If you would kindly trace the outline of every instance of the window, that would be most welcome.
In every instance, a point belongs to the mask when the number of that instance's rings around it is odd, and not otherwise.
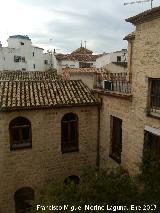
[[[146,166],[150,164],[151,162],[155,161],[159,161],[160,159],[160,136],[155,135],[147,131],[145,131],[144,134],[144,143],[143,158],[143,162]]]
[[[33,66],[34,70],[36,66],[35,65],[34,63]]]
[[[21,56],[14,56],[14,62],[21,62]]]
[[[149,112],[160,112],[160,79],[155,79],[149,78],[149,100],[148,102],[149,104],[148,109],[149,107]]]
[[[22,71],[26,71],[26,68],[22,68]]]
[[[116,117],[111,116],[111,142],[110,153],[110,157],[114,159],[116,162],[121,163],[121,159],[122,145],[122,120]]]
[[[48,65],[46,64],[48,64],[48,60],[44,60],[44,64]]]
[[[32,55],[34,56],[35,54],[33,51]]]
[[[20,43],[23,47],[24,43],[24,42],[20,42]]]
[[[117,56],[117,62],[121,62],[121,56]]]
[[[29,209],[31,206],[31,204],[29,202],[33,201],[35,197],[34,192],[35,191],[31,188],[29,187],[26,187],[22,188],[16,191],[14,197],[15,203],[15,207],[16,213],[27,213]]]
[[[78,146],[78,116],[72,113],[68,113],[63,116],[61,123],[61,149],[62,153],[64,153],[78,151],[79,147]]]
[[[23,148],[27,148],[32,147],[31,134],[31,124],[29,120],[23,117],[18,117],[11,121],[11,122],[9,126],[10,134],[10,149],[13,150]]]
[[[93,66],[93,63],[79,62],[79,68],[89,68]]]
[[[23,63],[25,63],[25,57],[23,57],[21,58]]]

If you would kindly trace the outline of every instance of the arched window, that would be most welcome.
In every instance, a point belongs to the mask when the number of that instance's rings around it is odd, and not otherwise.
[[[10,134],[10,149],[12,150],[16,149],[32,147],[31,129],[31,124],[29,120],[23,117],[18,117],[11,121],[11,122],[9,126]]]
[[[16,191],[14,197],[15,201],[15,205],[16,213],[24,213],[28,212],[27,210],[31,207],[31,203],[30,202],[34,200],[35,195],[34,194],[34,190],[32,188],[28,187],[23,187],[25,188],[22,188]]]
[[[78,116],[72,113],[68,113],[63,116],[61,123],[61,149],[62,153],[64,153],[78,151],[78,120]]]

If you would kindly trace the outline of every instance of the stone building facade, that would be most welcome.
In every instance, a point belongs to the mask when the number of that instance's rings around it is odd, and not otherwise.
[[[0,168],[1,174],[0,189],[0,212],[5,213],[18,212],[20,201],[16,201],[16,193],[21,189],[33,189],[36,197],[38,191],[47,181],[61,178],[62,182],[66,177],[74,175],[79,176],[83,167],[90,165],[95,166],[97,158],[98,113],[98,101],[87,87],[80,81],[68,81],[66,82],[54,79],[54,75],[49,75],[45,75],[42,79],[41,73],[24,73],[17,72],[17,76],[12,73],[8,74],[3,72],[1,75],[0,87],[1,95],[0,101],[1,105],[0,118],[0,135],[1,147]],[[71,141],[72,145],[69,150],[62,142],[62,130],[71,137],[75,141]],[[66,124],[62,122],[65,115],[68,115],[67,123],[70,115],[76,115],[77,120],[69,122],[69,133],[67,133],[63,126]],[[27,124],[21,124],[22,120],[15,124],[15,119],[28,120],[30,125],[30,132],[29,136],[26,128]],[[22,143],[16,143],[18,139]],[[28,142],[28,137],[30,137],[30,142]],[[76,121],[77,127],[74,126]],[[18,133],[15,131],[17,129]]]
[[[160,49],[160,7],[159,7],[142,13],[128,19],[126,21],[130,22],[136,26],[135,32],[128,35],[125,39],[127,39],[129,43],[129,58],[128,63],[129,81],[119,81],[119,89],[115,91],[114,86],[109,88],[108,90],[96,90],[98,96],[101,100],[102,105],[101,110],[101,121],[100,144],[100,164],[103,168],[119,166],[119,164],[128,169],[132,175],[140,171],[138,166],[144,159],[146,150],[153,154],[154,160],[160,159],[160,124],[159,120],[160,114],[160,75],[159,71],[160,67],[159,61],[160,55],[159,51]],[[127,88],[131,85],[131,93]],[[122,93],[122,88],[124,89]]]
[[[0,132],[1,149],[0,162],[1,179],[0,184],[1,189],[0,194],[0,212],[5,213],[14,212],[17,195],[17,190],[27,187],[32,188],[37,194],[39,187],[49,180],[62,177],[63,181],[68,176],[74,175],[79,176],[81,167],[88,165],[96,165],[102,168],[114,168],[120,165],[129,170],[130,174],[135,174],[140,171],[138,166],[144,159],[146,150],[152,152],[153,156],[150,155],[149,160],[160,160],[160,76],[159,72],[160,26],[160,6],[137,15],[126,20],[136,26],[135,32],[125,37],[129,42],[128,75],[116,74],[105,76],[104,86],[100,85],[99,78],[94,90],[96,98],[91,90],[80,80],[71,80],[65,81],[58,79],[55,74],[43,74],[34,72],[33,74],[22,73],[12,74],[4,72],[0,72],[0,123],[1,127]],[[64,146],[64,139],[63,134],[68,139],[72,138],[71,143],[67,145],[71,148]],[[26,142],[25,147],[16,143],[17,137],[22,143],[24,138]],[[25,118],[27,121],[24,126],[19,126],[21,120],[23,124]],[[29,128],[28,131],[23,134],[23,128]],[[13,132],[15,128],[19,128],[17,133]],[[27,134],[32,140],[25,139]],[[15,122],[14,118],[21,118]],[[74,145],[73,141],[77,141]]]

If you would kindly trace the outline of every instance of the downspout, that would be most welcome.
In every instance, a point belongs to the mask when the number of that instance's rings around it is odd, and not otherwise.
[[[97,149],[96,164],[97,170],[99,170],[100,166],[100,111],[101,105],[99,104],[97,108],[98,114],[98,119],[97,134]]]
[[[128,40],[130,41],[130,61],[129,74],[129,82],[132,83],[132,62],[133,48],[133,40],[132,39]]]

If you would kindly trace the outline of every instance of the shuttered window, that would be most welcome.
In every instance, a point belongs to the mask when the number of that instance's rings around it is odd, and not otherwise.
[[[160,112],[160,79],[157,79],[149,78],[149,105],[148,109],[149,107],[149,112]]]
[[[121,159],[122,145],[122,120],[116,117],[112,116],[111,117],[111,142],[110,153],[110,157],[114,159],[116,162],[121,163]]]
[[[156,161],[160,161],[160,136],[155,135],[147,131],[145,131],[144,136],[144,146],[143,159],[143,163],[147,165],[148,164],[149,166],[150,162]]]
[[[76,115],[72,113],[69,113],[63,116],[61,123],[61,149],[62,153],[77,151],[78,151],[78,119],[77,115]]]
[[[23,117],[18,117],[11,121],[11,122],[9,126],[10,134],[10,149],[13,150],[17,149],[26,148],[32,147],[31,128],[31,124],[29,120]]]

